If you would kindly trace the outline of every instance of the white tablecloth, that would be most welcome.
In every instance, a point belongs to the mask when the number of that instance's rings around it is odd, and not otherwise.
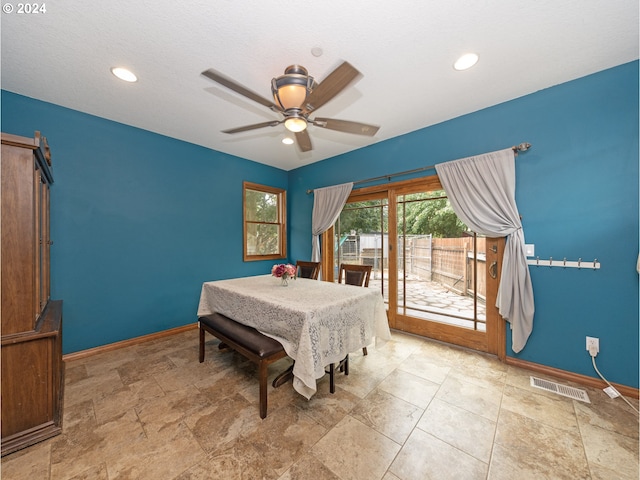
[[[268,275],[207,282],[203,284],[197,316],[218,312],[240,323],[251,326],[280,342],[289,356],[295,360],[293,387],[308,399],[316,392],[316,380],[325,374],[325,366],[338,362],[348,354],[370,344],[375,337],[377,348],[391,338],[383,298],[378,289],[353,286],[300,278],[288,281],[288,286],[282,287],[280,279]]]

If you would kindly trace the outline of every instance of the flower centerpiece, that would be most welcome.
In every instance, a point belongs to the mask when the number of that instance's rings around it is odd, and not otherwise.
[[[288,284],[288,279],[291,278],[296,279],[297,268],[293,265],[289,264],[277,264],[272,267],[271,274],[276,277],[281,278],[283,287]]]

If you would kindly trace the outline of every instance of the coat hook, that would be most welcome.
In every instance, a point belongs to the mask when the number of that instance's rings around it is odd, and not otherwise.
[[[536,266],[539,266],[539,256],[537,256],[536,259]]]
[[[563,266],[566,267],[566,257],[564,257],[563,262]]]
[[[593,266],[594,269],[596,269],[597,259],[598,258],[594,259]]]
[[[581,258],[579,258],[578,261],[578,268],[581,268]]]
[[[549,266],[552,266],[552,261],[553,261],[551,256],[549,259]]]

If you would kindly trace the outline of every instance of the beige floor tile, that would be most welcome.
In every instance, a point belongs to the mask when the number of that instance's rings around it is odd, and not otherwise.
[[[465,350],[461,347],[456,346],[434,340],[425,339],[416,353],[422,354],[425,358],[430,358],[439,363],[450,365],[456,365],[460,363],[464,354]]]
[[[382,478],[401,447],[396,443],[350,416],[347,416],[312,447],[311,453],[342,480],[366,480]]]
[[[394,331],[391,340],[379,350],[370,345],[367,357],[359,351],[350,354],[350,376],[337,375],[335,394],[329,394],[328,375],[318,380],[318,393],[309,401],[295,392],[290,382],[277,389],[268,386],[268,417],[263,420],[259,418],[257,366],[231,350],[218,350],[219,340],[207,336],[205,362],[198,363],[198,331],[194,329],[176,335],[67,362],[62,434],[1,459],[2,477],[14,480],[96,480],[131,479],[330,480],[495,479],[638,479],[638,415],[620,399],[611,399],[600,390],[548,378],[589,392],[590,405],[530,386],[531,371],[503,364],[494,357],[438,342]],[[269,383],[291,363],[287,357],[269,366]]]
[[[86,365],[82,364],[75,364],[71,365],[67,363],[65,366],[64,378],[66,387],[85,379],[89,377]]]
[[[389,470],[393,474],[403,480],[422,480],[427,479],[450,480],[478,480],[486,478],[488,465],[441,440],[420,429],[415,429],[394,461]]]
[[[437,384],[441,384],[446,378],[451,368],[451,366],[441,361],[429,357],[425,357],[419,353],[414,353],[403,362],[402,362],[398,368],[400,370],[423,378]]]
[[[107,465],[104,463],[96,466],[93,466],[82,472],[70,478],[69,480],[109,480]]]
[[[586,425],[581,425],[582,438],[587,459],[590,465],[596,470],[602,472],[604,469],[616,471],[616,476],[609,478],[630,479],[635,480],[640,477],[639,462],[639,453],[637,440],[628,437],[596,426]]]
[[[227,449],[211,455],[186,470],[176,477],[175,480],[253,480],[277,480],[279,475],[265,464],[267,460],[250,445],[246,443],[236,442]]]
[[[311,477],[314,480],[341,480],[341,479],[311,454],[306,454],[291,466],[278,480],[309,480]]]
[[[373,369],[366,370],[360,369],[357,362],[352,362],[350,355],[350,373],[348,376],[340,375],[336,380],[339,387],[349,392],[355,396],[361,399],[365,397],[375,389],[389,374],[390,372]],[[364,361],[369,360],[366,356]]]
[[[299,459],[326,433],[327,429],[293,406],[289,406],[281,409],[267,416],[251,433],[242,435],[243,442],[250,444],[263,458],[263,465],[281,475],[295,462]]]
[[[123,364],[116,369],[123,383],[127,385],[176,368],[176,367],[166,355],[151,359],[151,361],[140,362],[136,360],[131,361]]]
[[[555,398],[537,394],[537,393],[508,385],[505,388],[502,400],[502,409],[522,415],[550,426],[578,433],[577,419],[575,414],[574,403],[580,403],[564,396],[556,395]]]
[[[163,436],[169,427],[179,424],[189,418],[197,417],[200,413],[212,407],[214,402],[205,394],[192,385],[180,390],[170,392],[162,397],[158,397],[148,400],[142,404],[136,406],[135,410],[147,437],[152,438],[159,435]]]
[[[521,478],[536,478],[563,479],[572,480],[589,478],[589,471],[580,434],[553,427],[527,417],[502,409],[498,423],[494,447],[489,474],[489,480]]]
[[[327,428],[332,428],[342,420],[345,416],[351,412],[361,399],[338,385],[334,394],[329,393],[328,381],[325,380],[319,383],[319,391],[309,400],[294,391],[291,385],[287,385],[292,396],[296,397],[290,402],[317,422]]]
[[[591,403],[575,402],[575,408],[579,426],[588,425],[595,426],[618,433],[637,440],[639,436],[639,425],[638,414],[631,409],[621,398],[612,399],[601,390],[590,389],[588,392]]]
[[[139,405],[151,400],[155,397],[163,397],[165,394],[156,381],[152,378],[147,378],[137,382],[124,386],[114,391],[109,395],[97,398],[93,400],[95,414],[97,423],[101,424],[120,416]]]
[[[2,462],[0,472],[0,478],[10,479],[41,480],[46,480],[50,478],[51,448],[51,439],[11,454],[2,458]]]
[[[402,370],[395,370],[379,384],[379,389],[391,394],[423,409],[427,407],[431,400],[439,389],[440,385]]]
[[[146,436],[135,412],[131,410],[118,418],[92,428],[85,424],[78,424],[53,440],[51,454],[51,479],[67,479],[82,473],[91,467],[95,468],[112,460],[116,460],[129,451],[137,444],[146,440]]]
[[[417,425],[418,428],[478,459],[483,462],[488,464],[490,460],[497,422],[492,421],[463,409],[434,398]]]
[[[120,450],[117,456],[109,456],[106,462],[109,476],[109,480],[156,480],[160,478],[172,479],[193,465],[205,459],[207,456],[185,424],[179,423],[164,429],[162,436],[148,437],[142,441],[134,443],[126,448]]]
[[[351,411],[351,416],[388,437],[402,446],[419,420],[424,410],[423,409],[396,397],[384,391],[377,389],[370,394],[358,403],[356,407]]]
[[[109,395],[116,391],[119,391],[124,385],[117,371],[113,370],[95,376],[89,376],[81,380],[71,384],[66,385],[64,391],[64,408],[86,401]]]
[[[401,479],[392,473],[388,471],[382,479],[383,480],[401,480]]]
[[[244,435],[248,435],[259,426],[262,421],[259,416],[259,406],[248,402],[241,394],[237,393],[229,397],[225,397],[198,411],[185,416],[185,421],[204,450],[209,453],[218,453],[227,449],[234,444]]]
[[[436,398],[484,417],[492,421],[496,421],[500,408],[502,397],[502,390],[494,387],[489,388],[462,380],[459,377],[449,376],[443,383],[437,393]]]
[[[466,365],[462,364],[453,366],[448,377],[453,377],[465,382],[483,387],[500,391],[504,388],[506,381],[507,374],[505,370],[493,368],[483,362],[478,364],[470,363]]]

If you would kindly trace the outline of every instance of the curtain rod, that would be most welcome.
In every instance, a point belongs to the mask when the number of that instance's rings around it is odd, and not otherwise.
[[[357,184],[373,182],[374,181],[387,179],[388,181],[394,177],[406,175],[423,171],[434,169],[436,165],[432,165],[411,170],[375,177],[361,180],[353,182],[354,187]],[[532,145],[529,143],[524,142],[516,146],[512,146],[511,149],[515,152],[516,156],[519,152],[527,151]],[[309,189],[305,192],[308,194],[312,193],[313,189]]]

